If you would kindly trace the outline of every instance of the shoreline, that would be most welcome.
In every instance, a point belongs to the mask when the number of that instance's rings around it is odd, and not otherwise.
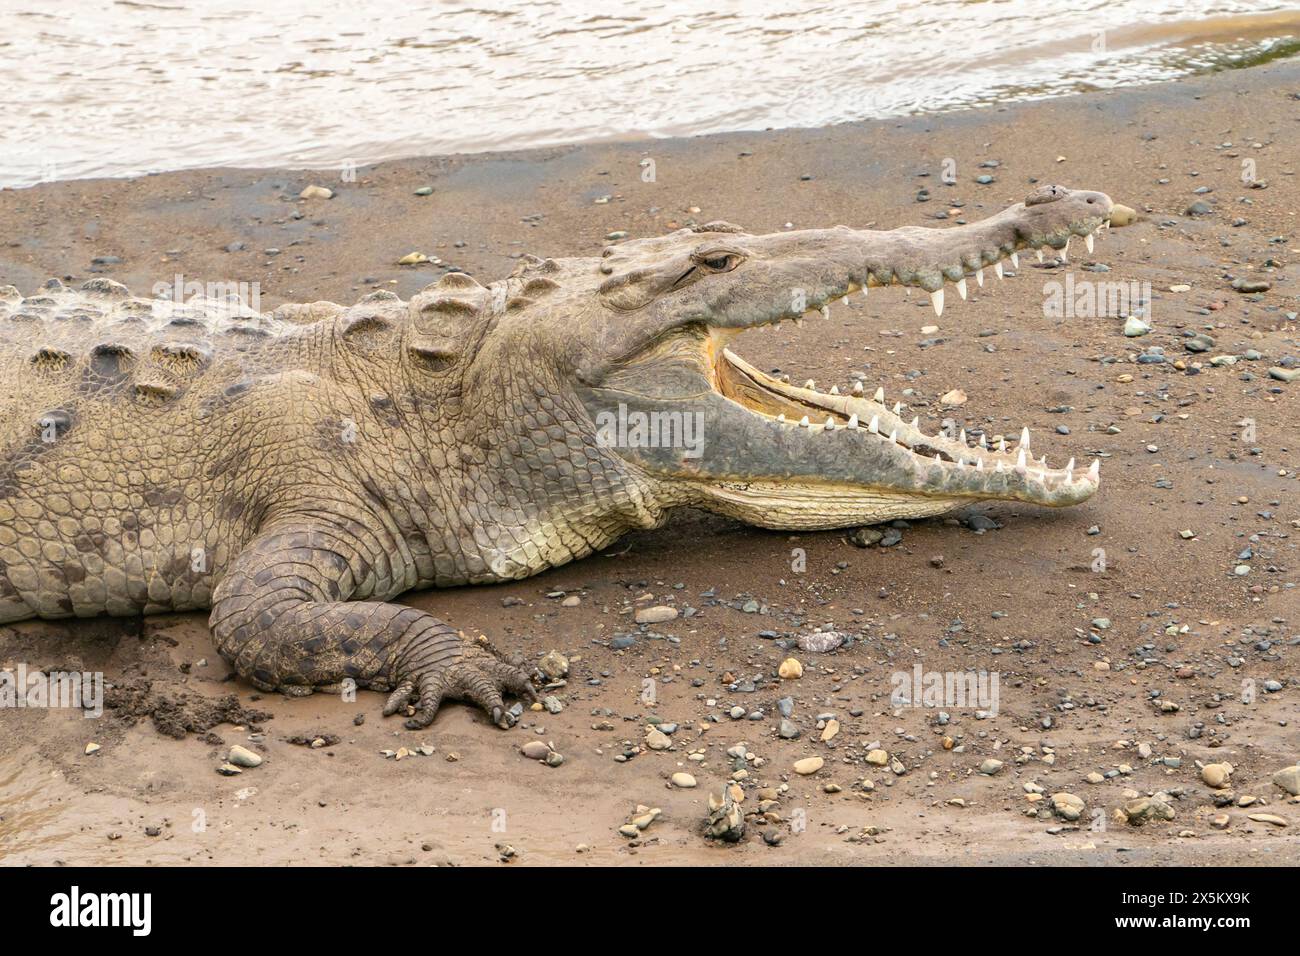
[[[519,864],[865,864],[1262,865],[1300,862],[1300,803],[1269,783],[1277,770],[1300,759],[1293,730],[1300,718],[1300,442],[1300,385],[1269,377],[1268,368],[1299,358],[1300,267],[1293,263],[1300,200],[1300,63],[1291,62],[1169,83],[970,111],[816,128],[403,160],[359,168],[355,184],[300,171],[211,169],[124,180],[81,180],[0,192],[0,281],[32,294],[46,278],[111,276],[139,293],[179,274],[200,281],[256,282],[266,310],[286,300],[351,302],[380,287],[408,298],[445,270],[396,262],[416,250],[490,281],[508,273],[520,255],[597,255],[612,233],[651,237],[695,220],[729,219],[755,232],[838,224],[879,228],[984,219],[1046,181],[1105,191],[1141,216],[1065,266],[1032,260],[934,314],[926,297],[886,288],[819,321],[739,340],[738,351],[756,366],[843,387],[855,371],[909,403],[931,432],[948,416],[1009,434],[1027,425],[1052,461],[1102,456],[1102,489],[1084,505],[1056,511],[1003,502],[907,526],[894,546],[856,547],[845,531],[785,535],[688,510],[657,532],[630,533],[611,550],[517,583],[406,594],[402,600],[531,659],[558,649],[572,664],[560,714],[525,712],[524,727],[499,732],[468,706],[448,705],[425,733],[379,717],[380,694],[288,700],[231,679],[200,614],[0,626],[0,662],[104,673],[108,683],[150,687],[140,701],[191,696],[273,714],[259,729],[223,723],[176,741],[157,732],[149,708],[110,708],[103,720],[30,709],[0,714],[10,747],[0,758],[0,862],[198,864],[347,863],[500,865],[503,839]],[[768,847],[756,822],[744,844],[722,848],[701,837],[705,795],[730,780],[737,741],[764,758],[745,786],[790,787],[776,802],[785,841]],[[997,671],[1002,701],[995,717],[890,705],[891,675],[918,662],[936,672]],[[1048,286],[1073,280],[1149,283],[1154,292],[1149,334],[1126,338],[1122,318],[1045,315]],[[803,659],[801,679],[776,680],[784,641],[827,622],[855,635],[854,646]],[[1035,813],[1026,785],[1076,794],[1105,821],[1099,830]],[[1176,790],[1176,820],[1136,827],[1114,821],[1129,794]],[[1290,823],[1271,827],[1203,783],[1196,763],[1232,762],[1234,795]],[[641,741],[649,716],[680,724],[671,749],[613,759]],[[645,596],[699,612],[651,629],[629,623]],[[233,743],[257,750],[266,762],[233,778],[215,773]],[[639,804],[664,813],[634,844],[616,832]],[[540,736],[567,758],[557,769],[521,757],[519,745]],[[798,740],[776,733],[775,700],[792,695]],[[903,774],[867,762],[870,742],[899,757]],[[1267,278],[1272,288],[1247,296],[1232,289],[1232,277]],[[380,751],[426,743],[435,755],[395,761]],[[821,742],[817,716],[831,711],[842,725],[836,740]],[[827,759],[814,777],[792,774],[792,762],[813,754]],[[662,681],[653,712],[637,696],[649,676]],[[699,789],[672,789],[668,778],[689,767]],[[332,200],[296,198],[313,183],[335,189]],[[1242,702],[1244,682],[1281,688]],[[956,186],[939,182],[944,159],[957,160]],[[731,706],[764,713],[762,720],[730,720]],[[956,387],[970,396],[958,409],[939,400]],[[806,550],[806,571],[792,574],[791,548]],[[498,807],[509,813],[506,837],[491,826]],[[1246,188],[1243,159],[1268,188]],[[335,741],[316,750],[296,742],[320,734]],[[191,830],[193,808],[204,808],[208,830]],[[642,158],[655,160],[655,182],[642,181]],[[796,810],[806,814],[807,830],[788,831]],[[1004,762],[995,776],[977,771],[990,758]],[[1167,361],[1138,363],[1157,346]]]

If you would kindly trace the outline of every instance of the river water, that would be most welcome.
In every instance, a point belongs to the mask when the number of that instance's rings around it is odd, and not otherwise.
[[[807,126],[992,103],[1163,79],[1289,55],[1300,46],[1300,11],[1277,4],[1196,0],[935,0],[903,4],[878,0],[710,0],[703,2],[560,0],[471,4],[418,0],[379,4],[365,0],[119,0],[91,5],[81,0],[0,0],[0,186],[214,165],[338,167],[404,156],[770,127]]]

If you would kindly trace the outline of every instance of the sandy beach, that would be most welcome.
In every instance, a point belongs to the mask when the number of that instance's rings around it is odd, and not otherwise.
[[[754,365],[845,387],[855,372],[912,408],[932,430],[946,417],[1013,435],[1027,425],[1052,461],[1102,457],[1102,490],[1084,505],[1055,512],[998,503],[901,528],[898,543],[858,547],[847,532],[775,534],[693,511],[588,559],[515,584],[408,594],[404,600],[534,661],[555,650],[570,660],[559,713],[527,712],[518,728],[501,732],[471,707],[450,703],[422,733],[380,716],[381,696],[280,698],[236,680],[211,643],[202,614],[0,626],[0,665],[100,670],[119,688],[102,720],[46,709],[0,713],[0,864],[863,864],[1272,865],[1300,863],[1300,802],[1272,783],[1273,773],[1300,760],[1300,404],[1297,243],[1300,63],[1286,62],[1168,83],[966,112],[827,127],[414,159],[334,173],[220,168],[0,191],[0,281],[30,294],[52,275],[73,283],[106,274],[141,293],[173,279],[257,283],[262,307],[324,299],[348,304],[377,287],[408,297],[454,266],[486,281],[506,275],[521,255],[595,255],[614,235],[653,236],[688,223],[725,219],[754,232],[842,224],[883,228],[983,219],[1047,182],[1104,191],[1139,215],[1064,264],[1021,256],[1020,267],[934,315],[926,297],[888,288],[818,321],[743,341]],[[891,674],[994,670],[1001,676],[998,713],[891,706]],[[1124,318],[1044,314],[1051,283],[1150,283],[1149,333],[1126,338]],[[745,810],[765,807],[738,846],[704,839],[705,799],[744,769]],[[1175,819],[1132,826],[1115,818],[1120,806],[1157,791],[1171,793]],[[194,701],[232,696],[226,722],[167,735]],[[795,638],[827,623],[852,636],[850,645],[822,655],[794,648]],[[264,763],[231,778],[216,773],[233,743],[262,754]],[[694,610],[666,624],[635,625],[634,609],[662,605]],[[1044,810],[1057,792],[1077,795],[1088,809],[1076,823]],[[648,719],[678,724],[667,751],[644,747]],[[618,833],[639,805],[663,811],[634,841]],[[565,757],[558,768],[522,756],[520,746],[540,738]],[[1197,764],[1231,763],[1230,786],[1210,788]],[[789,696],[799,737],[780,737],[777,699]],[[776,670],[792,654],[803,662],[803,677],[781,681]],[[815,775],[793,773],[797,759],[825,758]],[[298,199],[312,183],[330,188],[333,199]],[[658,690],[653,708],[639,697],[648,678]],[[939,398],[959,388],[967,403],[945,407]],[[693,790],[669,782],[680,771],[699,781]],[[806,571],[791,570],[792,549],[806,553]],[[412,251],[438,262],[397,265]]]

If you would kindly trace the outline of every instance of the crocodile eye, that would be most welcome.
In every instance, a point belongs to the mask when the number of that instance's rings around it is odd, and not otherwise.
[[[698,262],[709,270],[716,272],[726,272],[736,268],[742,258],[738,255],[731,253],[719,253],[701,257]]]

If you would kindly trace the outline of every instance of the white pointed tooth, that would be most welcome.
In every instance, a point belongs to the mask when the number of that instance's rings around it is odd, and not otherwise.
[[[1026,449],[1030,446],[1031,438],[1029,430],[1027,427],[1023,427],[1020,437],[1019,443],[1022,448]]]
[[[933,459],[935,463],[941,463],[942,461],[940,454],[936,453]]]
[[[834,430],[835,426],[834,418],[828,416],[824,426],[826,430]]]
[[[893,407],[893,412],[895,415],[899,415],[901,411],[901,402],[896,402]]]
[[[1090,478],[1095,479],[1099,478],[1099,459],[1094,459],[1091,463],[1087,473]]]
[[[918,429],[919,425],[919,416],[915,416],[911,423],[911,427],[914,431]]]
[[[978,443],[980,448],[986,450],[989,448],[987,437],[985,434],[981,434]]]
[[[1001,453],[1006,453],[1007,449],[1005,438],[1000,438],[998,444],[998,451]]]
[[[897,429],[893,429],[889,437],[891,442],[897,442]]]
[[[1019,265],[1018,252],[1013,251],[1010,256],[1013,266],[1018,269]]]
[[[1002,264],[1000,261],[994,264],[994,268],[996,276],[1000,280],[1004,278]]]
[[[995,473],[1003,473],[1005,470],[1003,463],[1000,461],[995,461]]]
[[[1091,232],[1084,237],[1085,246],[1088,253],[1092,253],[1094,249],[1094,238]]]
[[[956,288],[961,299],[966,301],[967,295],[967,286],[965,277],[962,277],[956,284]]]
[[[811,390],[815,390],[815,380],[811,379],[806,380],[803,386],[804,389]]]
[[[1060,252],[1060,257],[1062,262],[1068,262],[1070,237],[1068,235],[1064,246]]]
[[[1041,247],[1036,250],[1037,259],[1039,263],[1042,263],[1044,260],[1043,248]]]
[[[1043,454],[1040,458],[1039,463],[1045,467],[1047,466],[1047,455]]]
[[[854,383],[852,390],[853,394],[859,395],[864,393],[864,387],[863,383],[859,380]]]
[[[944,290],[941,288],[930,293],[930,296],[933,308],[937,317],[942,315],[944,304]]]
[[[808,416],[803,416],[800,421],[799,424],[800,427],[809,427],[810,424]]]
[[[868,428],[871,433],[878,433],[879,429],[879,423],[878,416],[873,416],[869,423]]]
[[[1075,459],[1071,458],[1068,463],[1065,470],[1065,478],[1066,482],[1072,482],[1073,478],[1073,472],[1075,464]]]
[[[984,471],[984,466],[983,459],[976,459],[975,467],[977,471]]]
[[[1075,464],[1075,458],[1071,457],[1069,460],[1066,467],[1066,471],[1073,471]]]
[[[878,387],[873,396],[875,402],[883,404],[885,400],[885,395],[883,386]]]
[[[782,413],[777,416],[777,421],[780,423],[786,423],[786,417],[784,413]]]
[[[957,469],[964,469],[965,465],[964,461],[959,457],[956,461],[955,465]]]
[[[839,395],[840,393],[837,385],[833,385],[829,391],[829,394],[834,395]]]
[[[981,287],[984,285],[984,281],[983,268],[977,269],[975,274],[977,285]]]
[[[849,302],[848,294],[847,293],[841,297],[841,304],[848,306]]]
[[[1027,465],[1025,449],[1021,448],[1018,453],[1016,465],[1018,469],[1024,469]]]
[[[852,414],[849,419],[847,427],[851,429],[856,429],[859,425],[859,420],[857,414]]]
[[[968,444],[967,443],[967,436],[966,432],[963,427],[959,432],[959,436],[958,440],[964,445]]]

